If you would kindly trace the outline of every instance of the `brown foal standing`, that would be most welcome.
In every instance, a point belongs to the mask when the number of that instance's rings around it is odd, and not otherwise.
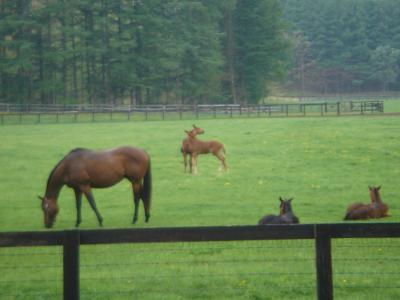
[[[183,156],[184,166],[184,171],[186,174],[187,164],[187,156],[189,155],[191,156],[189,141],[189,136],[182,141],[181,151]],[[190,132],[192,136],[196,137],[196,136],[204,133],[204,129],[200,128],[193,124],[192,126],[193,128]],[[192,162],[191,158],[189,162],[190,168],[190,173],[192,173]],[[187,132],[186,129],[185,132]]]
[[[197,139],[196,135],[200,133],[185,130],[187,137],[183,142],[185,144],[185,148],[186,152],[190,154],[190,162],[189,160],[190,168],[190,172],[196,174],[197,172],[197,156],[200,154],[204,154],[211,153],[215,156],[220,160],[222,169],[227,171],[227,166],[225,162],[225,158],[224,156],[225,150],[224,146],[221,142],[213,140],[209,141],[202,141]],[[202,134],[205,131],[200,128],[196,128],[201,130]],[[185,162],[185,172],[186,170],[186,160]]]

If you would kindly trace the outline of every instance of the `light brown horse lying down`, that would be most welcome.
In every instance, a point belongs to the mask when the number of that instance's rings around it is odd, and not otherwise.
[[[388,212],[389,208],[388,205],[382,202],[379,192],[381,186],[377,187],[369,187],[369,191],[371,200],[371,204],[358,203],[354,203],[350,205],[347,209],[346,214],[343,220],[363,220],[373,218],[380,218],[388,216]]]

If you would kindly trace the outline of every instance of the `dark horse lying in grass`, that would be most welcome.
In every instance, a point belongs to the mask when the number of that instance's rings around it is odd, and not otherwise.
[[[354,203],[349,206],[347,210],[345,215],[344,220],[363,220],[373,218],[380,218],[388,216],[388,212],[389,208],[388,205],[382,202],[379,192],[381,188],[381,186],[377,187],[369,187],[369,191],[371,200],[371,204],[358,203]]]
[[[260,219],[258,223],[259,225],[278,224],[297,224],[299,223],[299,219],[295,216],[292,209],[291,202],[294,199],[282,199],[281,197],[279,198],[280,202],[280,213],[277,217],[277,215],[267,215]]]
[[[150,158],[146,152],[140,149],[131,147],[121,147],[106,151],[96,151],[85,149],[75,149],[70,152],[54,167],[49,176],[44,197],[39,197],[42,201],[42,209],[44,213],[44,222],[46,227],[49,228],[53,226],[58,211],[57,200],[61,188],[66,185],[75,191],[77,214],[76,227],[81,223],[81,202],[82,194],[84,194],[88,200],[97,217],[100,227],[102,224],[103,219],[97,209],[91,190],[93,188],[106,188],[116,184],[125,178],[131,182],[134,196],[134,204],[135,208],[134,212],[133,223],[137,222],[138,216],[138,209],[140,198],[143,202],[146,222],[150,219],[151,189],[151,177]]]

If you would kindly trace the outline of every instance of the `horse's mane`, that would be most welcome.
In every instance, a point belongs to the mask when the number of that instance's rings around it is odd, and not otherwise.
[[[53,175],[56,170],[65,159],[67,157],[71,154],[74,153],[82,151],[88,149],[82,148],[76,148],[72,150],[59,161],[54,167],[50,173],[48,178],[46,186],[46,191],[49,187],[50,181]]]

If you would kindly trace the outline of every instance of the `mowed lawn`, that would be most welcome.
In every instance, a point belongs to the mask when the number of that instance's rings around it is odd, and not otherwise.
[[[358,117],[241,119],[197,120],[196,125],[205,129],[204,140],[217,139],[225,144],[228,173],[220,172],[218,159],[210,155],[199,156],[199,172],[196,176],[184,174],[180,145],[185,136],[184,129],[190,129],[194,121],[174,121],[0,126],[0,231],[27,231],[44,230],[42,213],[38,196],[44,194],[47,178],[54,165],[71,150],[78,147],[105,149],[123,145],[133,145],[144,149],[151,155],[153,179],[153,199],[150,223],[145,224],[143,210],[140,206],[138,225],[132,225],[133,204],[130,184],[126,180],[111,188],[93,191],[97,205],[104,219],[104,228],[123,228],[231,225],[254,225],[266,213],[278,213],[279,197],[293,197],[293,208],[302,223],[341,223],[348,203],[355,201],[369,202],[368,185],[382,185],[381,196],[390,207],[391,217],[371,222],[400,222],[400,150],[400,118],[396,116]],[[234,298],[239,299],[315,298],[314,248],[312,241],[267,241],[265,242],[104,246],[82,247],[81,286],[83,299],[129,299],[136,294],[142,299]],[[352,240],[334,241],[335,294],[342,299],[389,299],[400,295],[398,266],[400,243],[395,239],[371,240]],[[14,299],[28,294],[30,298],[62,297],[61,248],[36,248],[0,249],[0,265],[10,270],[0,282],[0,298]],[[53,230],[74,229],[76,215],[73,191],[65,187],[59,197],[60,211]],[[85,200],[82,207],[82,229],[98,228],[96,217]],[[39,286],[37,276],[44,276]],[[18,281],[19,276],[25,278],[22,283]]]

